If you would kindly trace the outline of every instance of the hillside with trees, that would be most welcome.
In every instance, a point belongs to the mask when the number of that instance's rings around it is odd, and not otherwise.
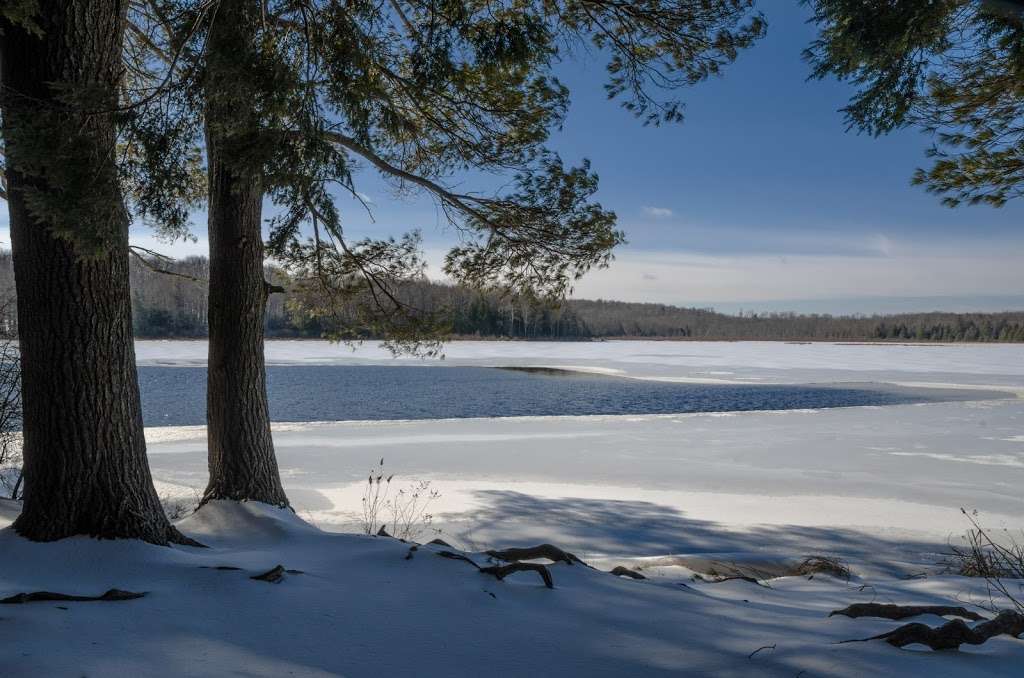
[[[767,340],[991,342],[1024,342],[1024,312],[980,313],[948,313],[938,312],[864,316],[781,313],[731,315],[704,308],[688,308],[662,304],[573,299],[554,306],[530,300],[522,296],[478,291],[462,286],[423,281],[406,284],[402,298],[412,306],[445,318],[452,335],[459,337],[504,338],[547,340],[582,340],[606,338],[643,338],[705,340]],[[133,258],[130,270],[135,335],[142,338],[197,338],[208,336],[206,280],[210,269],[206,257],[190,257],[176,262],[144,262]],[[328,319],[316,315],[292,295],[270,295],[264,329],[269,337],[316,338],[346,330],[335,325],[346,320],[345,311]],[[10,253],[0,253],[0,294],[13,297]],[[374,331],[361,327],[354,308],[348,317],[356,337],[376,338]],[[266,278],[289,289],[291,281],[281,270],[267,266]]]

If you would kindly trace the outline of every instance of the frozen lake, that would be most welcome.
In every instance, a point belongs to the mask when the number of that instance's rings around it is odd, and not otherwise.
[[[605,374],[544,368],[506,368],[434,365],[270,365],[267,376],[272,421],[284,422],[511,417],[515,416],[620,415],[810,409],[878,405],[891,405],[1000,397],[1000,393],[972,390],[949,390],[891,387],[880,384],[804,385],[768,384],[709,384],[631,379]],[[147,426],[178,426],[205,424],[206,368],[197,367],[142,366],[139,370],[144,420]]]
[[[322,342],[267,342],[273,408],[282,406],[281,378],[320,422],[291,421],[275,410],[274,438],[285,487],[298,513],[329,530],[357,530],[366,471],[382,457],[401,481],[430,480],[443,496],[435,506],[436,524],[451,540],[491,545],[548,540],[594,554],[779,553],[836,552],[852,559],[935,563],[948,540],[964,531],[960,507],[977,509],[990,526],[1024,528],[1024,364],[1023,345],[946,345],[733,343],[628,341],[583,343],[459,342],[447,345],[445,362],[395,358],[373,344],[351,349]],[[202,426],[165,426],[147,428],[153,475],[164,495],[190,497],[206,483],[206,444]],[[138,351],[144,383],[148,369],[164,370],[196,388],[185,372],[205,364],[205,342],[139,342]],[[755,411],[705,412],[683,409],[716,396],[727,399],[711,409],[740,409],[737,398],[760,405]],[[830,408],[826,399],[850,397],[913,397],[911,402],[877,401]],[[585,371],[573,377],[491,369],[499,365]],[[593,412],[608,404],[637,406],[634,413]],[[202,405],[202,397],[178,394],[168,386],[166,396]],[[666,402],[672,414],[635,413]],[[459,389],[471,383],[477,402],[468,403]],[[485,416],[524,414],[561,413],[566,416]],[[319,403],[327,389],[341,394]],[[923,386],[934,399],[920,397]]]

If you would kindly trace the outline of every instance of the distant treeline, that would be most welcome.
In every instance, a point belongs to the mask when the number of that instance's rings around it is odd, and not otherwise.
[[[556,309],[520,298],[480,292],[451,285],[423,282],[406,291],[412,303],[425,310],[448,309],[453,335],[466,337],[577,340],[604,338],[651,338],[723,340],[864,340],[970,342],[1024,342],[1024,312],[954,314],[941,312],[870,316],[801,315],[790,313],[727,315],[709,309],[687,308],[659,304],[593,300],[569,300]],[[159,263],[159,267],[181,274],[177,276],[158,272],[133,259],[130,273],[136,336],[146,338],[193,338],[206,336],[207,303],[205,285],[192,279],[207,280],[209,263],[204,257],[192,257],[170,263]],[[286,304],[286,295],[271,295],[266,318],[267,335],[273,337],[316,338],[333,329]],[[0,252],[0,295],[12,299],[14,287],[10,252]],[[287,278],[279,271],[268,266],[268,280],[287,286]],[[6,329],[12,329],[13,317],[2,319]]]

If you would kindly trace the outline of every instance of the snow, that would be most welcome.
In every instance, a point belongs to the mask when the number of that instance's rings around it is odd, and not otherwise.
[[[434,360],[425,364],[496,366],[550,366],[638,377],[696,381],[704,383],[803,383],[827,381],[921,381],[927,383],[1024,385],[1024,344],[937,344],[648,341],[557,342],[462,341],[446,344],[444,364]],[[407,356],[394,359],[387,350],[372,342],[353,346],[308,340],[280,341],[267,341],[266,358],[270,365],[311,364],[421,364],[419,359]],[[207,354],[206,341],[137,341],[137,360],[140,365],[205,365]]]
[[[211,548],[157,547],[131,542],[99,542],[81,537],[50,544],[31,544],[7,530],[0,534],[0,551],[6,555],[0,594],[39,589],[97,594],[112,587],[148,593],[143,599],[125,602],[31,603],[3,608],[5,675],[262,676],[519,675],[526,672],[572,676],[681,675],[862,676],[882,666],[895,675],[966,676],[1011,675],[1021,659],[1019,641],[1001,638],[956,654],[900,651],[880,643],[840,645],[834,641],[871,636],[894,626],[886,620],[827,618],[828,612],[854,602],[897,599],[927,604],[982,596],[977,583],[941,576],[899,583],[836,579],[828,576],[772,578],[768,588],[739,580],[716,584],[694,581],[685,567],[651,565],[647,581],[632,581],[578,565],[552,565],[556,589],[546,590],[532,573],[518,573],[501,582],[475,571],[469,564],[436,556],[441,547],[422,547],[407,560],[408,546],[392,539],[325,533],[309,527],[287,511],[262,505],[215,503],[179,524]],[[275,585],[248,578],[279,563],[300,572]],[[226,564],[242,570],[212,569]]]
[[[300,675],[569,675],[860,676],[878,672],[916,676],[1019,675],[1024,642],[1002,637],[955,653],[897,650],[881,642],[835,644],[892,629],[898,622],[827,616],[830,611],[856,602],[985,605],[985,582],[949,575],[942,561],[968,525],[959,508],[976,509],[983,524],[1019,535],[1024,528],[1024,398],[988,400],[980,389],[976,400],[900,406],[743,413],[274,424],[274,437],[284,483],[296,513],[259,505],[215,502],[180,522],[178,527],[210,548],[162,547],[78,538],[51,544],[30,544],[8,529],[0,530],[0,596],[42,589],[96,595],[112,587],[150,592],[136,601],[0,605],[0,664],[3,675]],[[586,343],[460,342],[447,346],[445,365],[529,365],[580,369],[640,378],[751,383],[865,382],[984,387],[1024,394],[1024,346],[629,342]],[[430,508],[435,517],[422,542],[437,535],[484,565],[488,548],[555,542],[598,568],[552,565],[556,589],[547,590],[533,573],[518,573],[502,582],[434,553],[442,547],[424,546],[407,561],[408,544],[359,534],[365,474],[381,457],[400,485],[423,479],[442,495]],[[204,427],[147,428],[151,468],[160,494],[188,502],[206,482]],[[379,347],[268,341],[267,356],[271,364],[393,364]],[[855,573],[850,581],[827,576],[771,578],[763,587],[746,581],[700,582],[694,572],[733,568],[778,574],[809,553],[840,556]],[[203,342],[138,342],[139,364],[202,365],[207,351]],[[302,571],[275,585],[248,579],[278,564]],[[620,579],[605,573],[617,564],[643,568],[648,580]],[[0,500],[0,528],[17,516],[16,504]]]

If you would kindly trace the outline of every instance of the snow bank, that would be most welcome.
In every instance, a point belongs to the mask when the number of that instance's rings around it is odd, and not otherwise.
[[[882,643],[836,645],[836,641],[873,635],[896,626],[894,621],[826,617],[830,610],[879,598],[925,604],[947,603],[956,598],[982,598],[976,582],[946,577],[907,581],[840,580],[825,576],[772,579],[767,587],[739,580],[715,584],[695,581],[684,568],[650,566],[646,581],[623,579],[580,565],[553,564],[554,590],[545,589],[534,573],[520,573],[500,582],[465,563],[436,556],[440,547],[421,547],[409,559],[409,546],[393,539],[323,533],[272,507],[216,503],[181,524],[187,533],[211,541],[211,549],[154,547],[137,543],[72,539],[53,544],[32,544],[6,530],[0,531],[0,597],[38,588],[94,596],[112,587],[148,593],[142,599],[120,602],[29,603],[2,607],[3,641],[0,652],[4,675],[263,676],[523,675],[604,676],[714,675],[719,676],[861,676],[882,671],[895,675],[962,676],[1013,675],[1022,657],[1020,642],[1002,638],[958,653],[902,652]],[[249,578],[279,564],[295,571],[275,585]],[[483,553],[469,556],[486,565]]]
[[[210,548],[162,547],[76,538],[52,544],[29,544],[10,530],[18,504],[0,499],[0,597],[42,589],[95,596],[113,587],[148,593],[136,601],[0,605],[0,675],[261,676],[523,675],[608,676],[977,676],[1020,675],[1024,642],[1003,637],[952,654],[897,650],[881,642],[835,644],[888,631],[896,622],[828,616],[829,611],[860,602],[986,606],[984,582],[943,574],[942,554],[966,526],[958,507],[978,508],[986,526],[1024,529],[1024,399],[837,410],[677,415],[275,424],[274,433],[283,479],[297,512],[251,503],[213,502],[178,525]],[[449,345],[447,364],[557,366],[646,378],[761,383],[875,381],[987,385],[1024,390],[1024,347],[632,342],[565,344],[468,342]],[[528,572],[499,581],[424,545],[409,558],[409,544],[357,534],[365,473],[381,456],[398,481],[429,480],[441,493],[433,528],[481,565],[487,548],[549,541],[570,549],[597,567],[553,565],[553,591]],[[151,464],[159,494],[187,502],[206,481],[206,448],[203,427],[147,429]],[[855,574],[850,581],[823,575],[714,583],[694,579],[695,571],[732,567],[783,572],[795,559],[817,553],[844,557]],[[267,342],[270,363],[396,363],[374,346],[350,350],[321,342]],[[139,342],[142,364],[204,364],[204,342]],[[294,571],[276,585],[249,578],[279,564]],[[618,564],[643,569],[645,580],[619,579],[605,572]]]

